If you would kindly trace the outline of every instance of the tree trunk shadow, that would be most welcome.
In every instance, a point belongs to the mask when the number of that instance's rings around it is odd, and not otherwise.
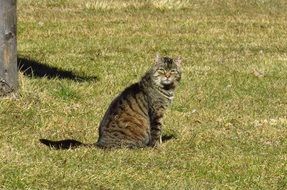
[[[32,59],[18,56],[17,66],[18,66],[19,71],[23,72],[24,75],[29,77],[42,78],[52,79],[56,78],[61,79],[66,79],[75,81],[79,82],[88,81],[97,81],[99,77],[93,76],[84,76],[78,75],[72,72],[73,71],[68,71],[42,63]]]

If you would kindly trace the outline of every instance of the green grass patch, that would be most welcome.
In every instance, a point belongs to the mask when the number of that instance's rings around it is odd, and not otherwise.
[[[0,123],[1,127],[0,140],[0,189],[269,189],[287,189],[287,42],[286,33],[287,6],[284,0],[273,1],[269,0],[235,1],[175,0],[146,1],[115,0],[111,1],[99,0],[95,1],[73,0],[24,0],[18,2],[18,52],[21,57],[32,61],[41,68],[45,68],[46,73],[40,73],[35,70],[28,77],[23,69],[19,75],[20,87],[18,100],[2,99],[0,103]],[[69,138],[91,143],[96,142],[98,135],[98,126],[105,111],[114,97],[126,87],[139,79],[150,66],[157,52],[173,56],[183,56],[183,77],[172,105],[167,112],[164,122],[164,134],[176,137],[162,144],[159,149],[121,150],[106,151],[98,149],[86,148],[64,151],[51,150],[41,145],[37,139],[44,138],[56,140]]]

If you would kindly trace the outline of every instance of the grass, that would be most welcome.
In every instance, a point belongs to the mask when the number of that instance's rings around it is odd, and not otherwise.
[[[1,125],[0,142],[0,189],[269,189],[287,189],[287,44],[286,33],[287,6],[285,1],[257,0],[246,1],[224,0],[209,1],[203,0],[188,1],[180,0],[143,1],[115,0],[111,1],[73,0],[24,0],[18,2],[18,55],[50,68],[56,68],[62,71],[68,71],[83,79],[78,80],[68,77],[38,77],[36,72],[31,78],[22,71],[19,73],[20,93],[18,100],[2,99],[0,103],[0,121]],[[64,151],[51,150],[39,144],[38,138],[46,138],[55,140],[70,138],[92,143],[96,141],[98,124],[112,99],[123,89],[140,78],[143,73],[150,67],[157,52],[167,55],[175,56],[179,55],[184,58],[184,74],[173,104],[167,112],[165,119],[164,134],[171,134],[177,137],[163,144],[159,149],[121,150],[106,151],[98,149],[86,148]],[[88,80],[91,76],[94,80]]]

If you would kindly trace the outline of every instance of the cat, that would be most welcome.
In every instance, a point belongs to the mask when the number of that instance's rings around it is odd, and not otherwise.
[[[174,97],[175,88],[176,88],[181,79],[182,69],[181,58],[162,57],[158,54],[153,65],[140,80],[140,81],[128,87],[113,100],[107,110],[99,126],[99,137],[97,143],[93,144],[85,144],[75,140],[70,139],[59,141],[53,141],[45,139],[40,139],[40,142],[55,149],[64,149],[75,148],[81,146],[96,146],[102,148],[132,148],[155,147],[159,146],[162,142],[162,119],[165,111],[172,101]]]

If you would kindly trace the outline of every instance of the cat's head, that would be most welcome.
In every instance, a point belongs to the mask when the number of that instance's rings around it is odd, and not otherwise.
[[[181,60],[182,59],[178,58],[173,59],[169,57],[162,57],[159,55],[157,55],[155,59],[155,63],[152,70],[152,79],[155,83],[157,85],[162,88],[167,89],[174,88],[181,78]]]

